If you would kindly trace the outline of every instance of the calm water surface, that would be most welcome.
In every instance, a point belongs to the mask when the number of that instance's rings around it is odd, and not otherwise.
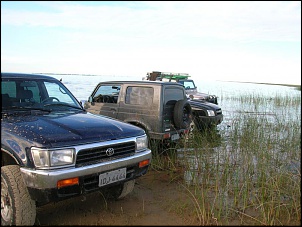
[[[295,88],[285,86],[275,85],[270,85],[247,83],[230,82],[218,81],[204,81],[200,79],[195,79],[196,87],[197,85],[199,91],[205,93],[214,94],[220,98],[222,102],[224,97],[230,97],[244,95],[253,93],[252,94],[270,97],[277,95],[301,95],[301,91],[295,90]],[[116,76],[81,75],[51,75],[58,79],[62,79],[62,81],[71,91],[75,95],[78,100],[87,100],[92,91],[97,84],[102,81],[123,80],[129,81],[130,80],[142,80],[142,77]],[[220,106],[224,103],[219,103]]]
[[[198,91],[211,94],[218,96],[218,104],[221,108],[223,112],[224,118],[223,122],[217,126],[217,131],[221,134],[223,145],[219,146],[213,148],[213,153],[207,158],[218,160],[214,162],[220,162],[226,159],[220,156],[223,154],[229,157],[230,154],[235,155],[232,152],[232,146],[226,145],[231,140],[228,136],[233,128],[231,127],[236,120],[236,116],[244,114],[254,114],[260,117],[264,115],[273,123],[276,119],[277,114],[288,115],[288,120],[292,120],[301,119],[301,100],[299,105],[288,107],[293,109],[288,111],[291,114],[283,113],[284,107],[283,105],[279,109],[268,104],[272,97],[301,97],[301,92],[292,87],[277,85],[269,85],[248,83],[213,81],[204,81],[195,79],[196,86],[198,87]],[[142,80],[142,77],[113,76],[81,75],[51,75],[58,79],[62,79],[62,81],[67,87],[76,97],[79,101],[83,100],[87,100],[91,93],[99,82],[106,81],[123,80],[127,81],[132,80]],[[192,155],[186,155],[186,161],[191,163],[191,168],[186,172],[184,177],[186,181],[190,183],[199,182],[201,179],[192,178],[192,173],[197,169],[201,168],[196,161],[198,157],[195,156],[193,151]],[[250,97],[254,97],[269,100],[263,105],[256,105],[247,101],[243,102],[237,99],[239,97]],[[180,160],[184,155],[183,150],[179,149],[179,156]],[[233,161],[238,162],[235,156]],[[292,163],[297,164],[297,159]],[[256,164],[257,160],[252,160]]]
[[[198,91],[218,96],[218,104],[222,109],[224,116],[224,122],[220,125],[223,127],[231,121],[234,113],[241,111],[251,112],[255,111],[256,106],[251,106],[248,102],[243,104],[240,102],[234,100],[235,97],[246,96],[250,96],[251,94],[255,97],[265,97],[269,100],[271,97],[280,96],[280,97],[287,96],[291,97],[294,96],[301,96],[301,92],[292,87],[276,85],[269,85],[248,83],[213,81],[204,81],[195,79],[195,81]],[[122,80],[142,80],[142,77],[116,76],[79,75],[52,75],[58,79],[62,79],[62,81],[67,87],[76,97],[79,101],[83,100],[87,100],[98,83],[103,81]],[[270,107],[258,105],[256,111],[259,113],[270,114],[274,115],[275,113],[270,113]],[[294,115],[295,114],[301,115],[301,109],[293,110]]]
[[[282,106],[279,111],[274,107],[272,111],[271,106],[263,105],[255,105],[248,102],[241,102],[235,99],[239,97],[251,97],[249,96],[264,98],[269,100],[273,97],[301,97],[301,91],[298,90],[292,87],[277,85],[271,85],[247,83],[216,81],[202,81],[194,78],[198,91],[218,96],[218,104],[221,108],[223,112],[224,118],[223,122],[217,128],[225,128],[232,124],[235,115],[241,112],[246,112],[261,114],[265,114],[271,117],[273,121],[276,114],[283,114],[283,108]],[[142,80],[142,77],[116,76],[81,75],[51,75],[58,79],[62,79],[62,81],[75,96],[79,101],[83,100],[87,100],[98,83],[103,81],[124,80],[128,81],[131,80]],[[300,106],[293,107],[292,114],[288,115],[289,118],[296,118],[301,116],[301,103]]]
[[[301,140],[299,141],[301,134],[301,92],[292,87],[276,85],[270,85],[246,83],[214,81],[205,81],[194,79],[199,91],[218,96],[218,104],[221,108],[224,116],[223,122],[217,126],[215,133],[201,142],[196,143],[198,137],[189,137],[188,144],[176,150],[177,162],[184,167],[183,179],[184,183],[192,186],[203,195],[203,199],[218,209],[224,211],[220,214],[227,216],[233,213],[234,217],[238,217],[231,208],[241,210],[251,206],[250,210],[246,211],[246,215],[261,218],[264,214],[257,208],[262,206],[261,196],[270,195],[265,203],[287,204],[289,210],[296,206],[300,208],[299,186],[301,182]],[[66,86],[76,97],[79,101],[87,100],[96,85],[101,81],[124,80],[143,80],[140,77],[65,75],[57,75],[56,78],[61,79]],[[286,179],[286,189],[282,188],[283,179]],[[275,195],[276,188],[280,193]],[[262,192],[266,187],[268,192]],[[286,100],[296,100],[291,102]]]

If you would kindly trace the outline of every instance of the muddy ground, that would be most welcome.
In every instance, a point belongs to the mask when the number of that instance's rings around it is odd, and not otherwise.
[[[101,193],[97,192],[86,196],[67,200],[53,204],[49,204],[45,206],[38,208],[37,213],[36,225],[127,225],[157,225],[161,226],[166,225],[201,225],[196,213],[194,203],[188,192],[180,183],[184,181],[168,174],[174,174],[161,171],[150,170],[148,173],[136,180],[135,188],[127,197],[122,200],[116,201],[111,200],[107,201],[103,198]]]

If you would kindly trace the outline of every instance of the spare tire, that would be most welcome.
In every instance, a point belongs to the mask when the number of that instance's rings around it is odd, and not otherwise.
[[[190,125],[192,121],[192,110],[191,106],[187,100],[185,99],[183,100],[178,100],[175,105],[174,108],[174,112],[173,117],[175,126],[179,129],[188,128],[189,128]]]

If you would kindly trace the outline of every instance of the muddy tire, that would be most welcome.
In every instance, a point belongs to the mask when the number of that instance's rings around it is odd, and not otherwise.
[[[181,100],[177,101],[174,107],[174,115],[173,115],[175,126],[178,128],[189,128],[192,120],[192,109],[190,104],[184,99],[185,100]]]
[[[15,165],[9,165],[1,167],[1,225],[34,225],[36,216],[36,207],[35,202],[31,199],[26,186],[21,175],[19,166]]]

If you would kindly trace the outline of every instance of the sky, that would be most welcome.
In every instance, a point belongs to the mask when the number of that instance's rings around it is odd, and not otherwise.
[[[206,80],[233,81],[301,85],[301,1],[84,1],[1,1],[1,72],[109,75],[144,77],[148,72],[155,71],[182,73],[188,73],[191,77]]]

